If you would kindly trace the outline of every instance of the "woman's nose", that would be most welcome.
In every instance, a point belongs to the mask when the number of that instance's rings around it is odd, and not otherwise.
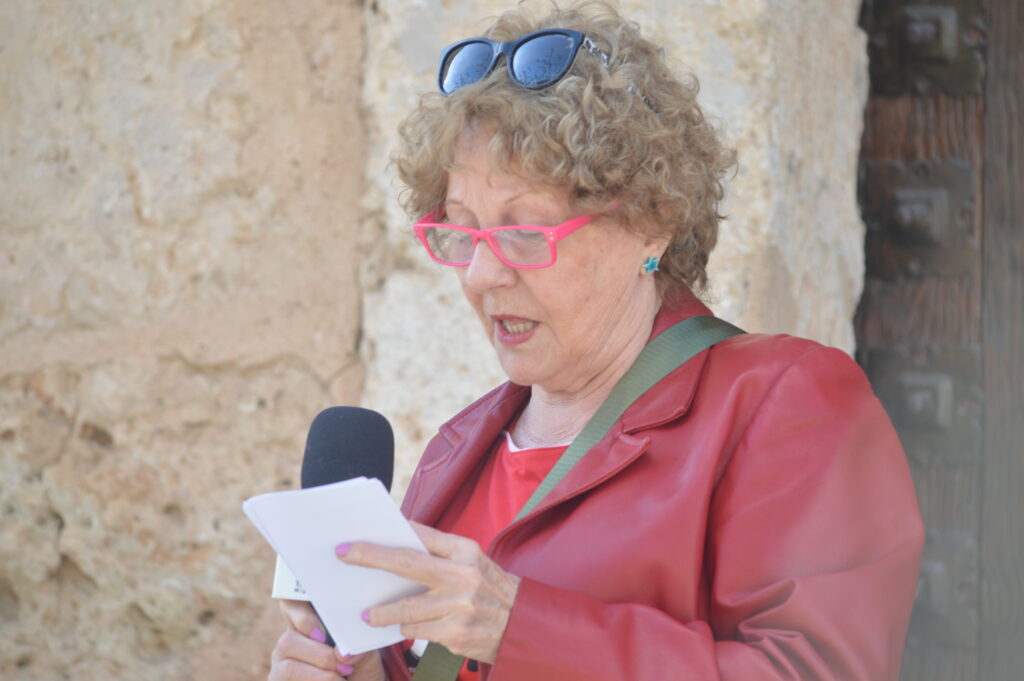
[[[465,283],[472,288],[479,291],[514,283],[516,274],[514,269],[500,260],[486,241],[481,240],[476,246],[472,257],[465,270]]]

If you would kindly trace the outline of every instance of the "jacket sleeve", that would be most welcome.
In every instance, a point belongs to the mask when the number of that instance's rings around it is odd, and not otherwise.
[[[704,561],[708,582],[707,618],[683,623],[648,605],[607,602],[524,578],[489,681],[528,679],[535,681],[650,679],[662,678],[707,681],[815,680],[878,681],[898,679],[900,656],[911,609],[924,533],[905,457],[894,430],[859,368],[843,352],[819,347],[793,362],[770,387],[722,471],[710,502]],[[628,562],[623,564],[623,578],[630,578]]]

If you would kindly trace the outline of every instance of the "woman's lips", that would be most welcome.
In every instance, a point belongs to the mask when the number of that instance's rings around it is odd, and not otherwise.
[[[539,325],[537,321],[519,317],[506,315],[491,316],[495,327],[495,336],[502,345],[510,347],[524,343],[532,337]]]

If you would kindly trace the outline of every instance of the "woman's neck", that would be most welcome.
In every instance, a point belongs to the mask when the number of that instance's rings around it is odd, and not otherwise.
[[[635,325],[636,331],[627,338],[612,360],[576,391],[549,391],[539,385],[532,385],[530,399],[511,434],[516,445],[521,448],[531,448],[564,444],[574,439],[609,395],[617,383],[633,364],[648,340],[657,312],[656,308],[648,315],[648,323]]]

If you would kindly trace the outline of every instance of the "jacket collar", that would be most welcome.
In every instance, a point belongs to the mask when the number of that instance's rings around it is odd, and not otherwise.
[[[705,350],[669,374],[657,384],[637,399],[620,418],[623,432],[633,433],[660,425],[677,419],[689,410],[709,352]],[[711,310],[691,292],[687,290],[664,305],[656,318],[648,342],[676,324],[693,316],[712,314]]]
[[[439,436],[431,442],[419,464],[403,504],[403,510],[410,519],[434,526],[456,493],[491,450],[494,442],[528,399],[530,392],[528,387],[506,382],[467,408],[440,428]]]
[[[429,524],[435,523],[457,491],[491,450],[493,443],[529,398],[530,388],[507,382],[473,404],[441,427],[440,437],[447,446],[436,440],[428,449],[417,471],[416,490],[405,505],[410,518]],[[635,401],[620,418],[621,428],[613,428],[609,436],[615,439],[596,456],[586,455],[531,516],[612,476],[644,452],[647,441],[631,434],[678,419],[690,408],[707,356],[705,350],[677,369]],[[687,291],[662,307],[652,328],[652,339],[678,322],[693,316],[711,314],[710,310],[691,293]]]

